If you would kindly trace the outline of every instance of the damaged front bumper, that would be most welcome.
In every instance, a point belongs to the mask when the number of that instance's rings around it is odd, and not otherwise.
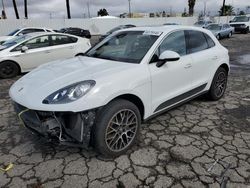
[[[83,112],[74,113],[72,112],[50,112],[30,110],[23,106],[17,103],[14,103],[14,108],[17,113],[19,118],[26,128],[30,129],[31,131],[39,134],[45,137],[50,140],[57,140],[61,144],[82,147],[86,148],[89,147],[91,136],[91,132],[95,121],[96,113],[95,109]]]

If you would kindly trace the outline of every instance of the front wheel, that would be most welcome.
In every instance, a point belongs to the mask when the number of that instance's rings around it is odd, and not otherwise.
[[[224,68],[220,67],[216,72],[213,79],[210,89],[208,93],[208,96],[210,99],[215,101],[218,100],[223,97],[224,94],[226,89],[227,83],[227,78],[228,74],[226,70]]]
[[[115,100],[106,105],[98,114],[97,120],[95,126],[93,130],[93,143],[96,150],[100,153],[105,156],[114,157],[122,154],[126,152],[135,142],[139,133],[141,122],[141,118],[140,113],[137,107],[132,103],[126,100],[118,99],[120,100]]]
[[[221,38],[220,34],[219,34],[215,37],[219,40],[221,39]]]
[[[231,38],[232,37],[232,33],[231,31],[228,35],[228,38]]]
[[[5,62],[1,62],[0,65],[0,78],[11,78],[17,76],[19,72],[19,67],[14,63],[10,61],[3,61]]]

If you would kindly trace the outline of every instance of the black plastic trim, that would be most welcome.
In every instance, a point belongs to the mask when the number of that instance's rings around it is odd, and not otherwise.
[[[157,107],[154,112],[157,112],[165,108],[167,108],[167,107],[179,102],[180,101],[181,101],[198,93],[202,91],[207,85],[207,84],[208,83],[204,84],[187,92],[180,95],[164,102]]]

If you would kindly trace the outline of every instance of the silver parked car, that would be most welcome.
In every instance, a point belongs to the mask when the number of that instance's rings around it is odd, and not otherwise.
[[[216,37],[218,39],[224,38],[226,37],[230,38],[233,34],[234,30],[235,29],[228,24],[209,24],[206,29],[210,30]]]

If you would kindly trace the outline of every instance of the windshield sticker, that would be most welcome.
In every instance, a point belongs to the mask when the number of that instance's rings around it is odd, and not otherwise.
[[[163,33],[162,32],[158,31],[152,31],[148,30],[144,32],[143,35],[150,35],[159,36]]]

